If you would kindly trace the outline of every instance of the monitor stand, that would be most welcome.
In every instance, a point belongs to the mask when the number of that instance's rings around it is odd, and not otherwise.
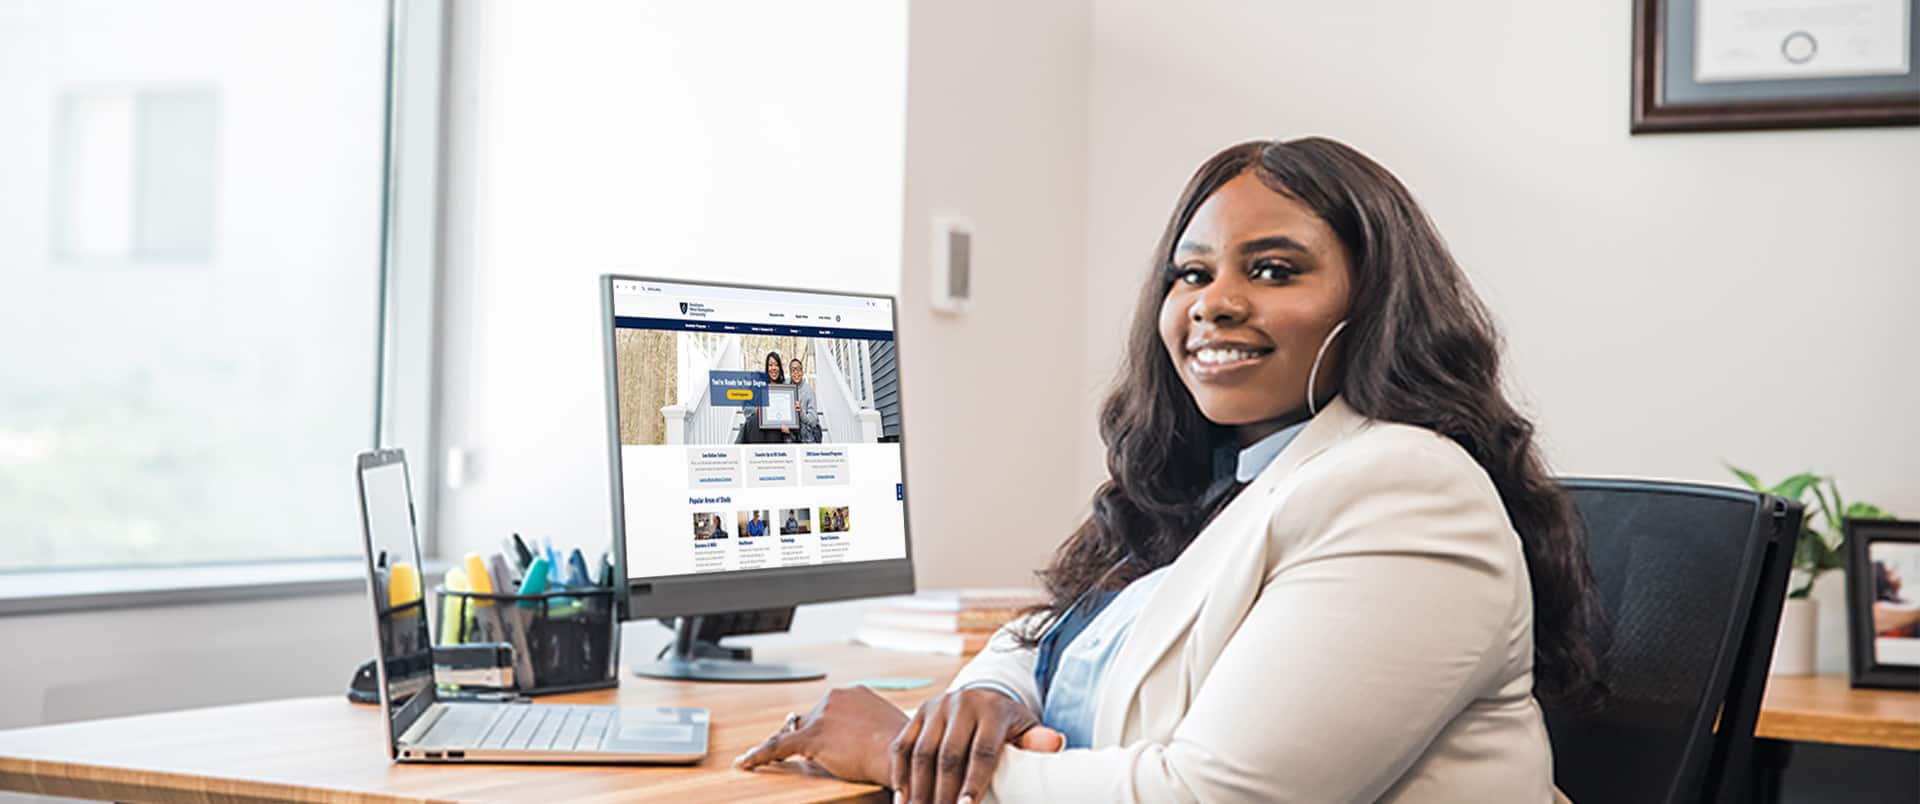
[[[752,661],[752,648],[721,646],[717,637],[710,640],[699,637],[702,617],[680,617],[675,620],[673,642],[657,661],[640,663],[632,668],[638,676],[676,680],[735,682],[769,682],[810,680],[825,677],[825,669],[810,665]]]

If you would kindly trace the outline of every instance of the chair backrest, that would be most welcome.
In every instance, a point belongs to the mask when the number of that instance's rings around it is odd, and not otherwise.
[[[1747,760],[1802,512],[1799,503],[1759,493],[1698,485],[1632,480],[1563,479],[1586,530],[1590,561],[1610,623],[1600,665],[1611,696],[1597,711],[1546,709],[1558,787],[1579,804],[1709,801],[1724,794]]]

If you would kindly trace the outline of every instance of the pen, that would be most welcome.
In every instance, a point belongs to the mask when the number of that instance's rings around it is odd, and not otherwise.
[[[534,556],[526,541],[524,541],[519,533],[515,532],[510,537],[511,547],[509,551],[509,557],[516,560],[520,567],[531,566]]]
[[[390,594],[389,589],[388,570],[378,567],[373,571],[374,600],[390,609],[391,605],[387,603]]]

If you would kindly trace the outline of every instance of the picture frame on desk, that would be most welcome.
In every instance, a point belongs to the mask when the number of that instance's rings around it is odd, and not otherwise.
[[[1852,686],[1920,690],[1920,521],[1849,519],[1844,524],[1847,557],[1846,574],[1850,681]]]
[[[1639,134],[1675,132],[1920,125],[1920,0],[1635,0],[1630,133]]]

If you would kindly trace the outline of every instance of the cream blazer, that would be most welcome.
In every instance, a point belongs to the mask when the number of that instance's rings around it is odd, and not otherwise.
[[[1532,688],[1532,606],[1528,574],[1519,542],[1488,475],[1454,442],[1428,430],[1366,419],[1337,398],[1194,539],[1153,592],[1102,681],[1090,748],[1047,754],[1007,748],[988,793],[1001,801],[1187,802],[1554,802],[1549,739]],[[1008,686],[1039,712],[1033,650],[1016,647],[1007,631],[1001,631],[956,677],[952,689],[985,679]]]

